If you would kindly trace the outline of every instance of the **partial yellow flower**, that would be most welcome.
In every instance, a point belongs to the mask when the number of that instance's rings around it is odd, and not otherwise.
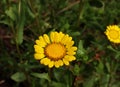
[[[65,65],[69,65],[69,61],[70,62],[77,59],[76,58],[74,55],[76,54],[77,47],[73,46],[74,45],[74,41],[72,40],[72,36],[71,38],[68,34],[65,34],[61,32],[51,32],[49,37],[47,34],[42,35],[44,36],[39,36],[39,39],[35,41],[37,43],[34,46],[35,52],[34,56],[36,60],[39,60],[41,64],[47,65],[50,68],[54,67],[59,68],[61,66]]]
[[[106,35],[109,40],[114,43],[120,43],[120,28],[116,25],[111,25],[107,26],[107,28],[105,32]]]

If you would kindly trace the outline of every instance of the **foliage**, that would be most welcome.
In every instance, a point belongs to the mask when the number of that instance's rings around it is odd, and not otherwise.
[[[1,0],[0,3],[0,61],[0,86],[5,84],[12,85],[9,87],[120,87],[120,45],[118,44],[110,43],[107,39],[104,33],[106,26],[114,24],[119,25],[120,23],[120,4],[119,0]],[[45,33],[49,34],[50,31],[61,31],[68,34],[73,37],[75,44],[78,48],[76,56],[77,60],[71,63],[71,65],[58,68],[59,69],[55,68],[49,69],[38,62],[40,61],[36,61],[33,56],[34,52],[33,46],[36,39],[40,35]]]

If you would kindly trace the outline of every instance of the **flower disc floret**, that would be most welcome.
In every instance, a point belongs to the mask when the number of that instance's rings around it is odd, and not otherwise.
[[[65,56],[66,52],[66,49],[64,45],[59,43],[54,43],[47,45],[45,48],[45,52],[46,56],[50,58],[52,60],[57,60],[61,59]]]

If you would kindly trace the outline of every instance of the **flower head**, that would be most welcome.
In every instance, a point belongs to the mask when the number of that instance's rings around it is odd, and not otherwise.
[[[76,54],[77,47],[73,46],[74,42],[72,39],[73,38],[68,35],[69,34],[64,34],[61,32],[51,32],[49,37],[47,34],[42,35],[44,36],[39,36],[39,39],[35,41],[37,43],[34,46],[35,52],[34,56],[36,60],[39,60],[41,64],[47,65],[50,68],[54,67],[54,66],[58,68],[59,67],[65,65],[63,64],[68,65],[70,64],[68,63],[76,59],[74,55]]]
[[[120,43],[120,28],[116,25],[109,25],[111,26],[107,26],[107,28],[105,32],[105,33],[107,36],[107,37],[111,42],[116,43]]]

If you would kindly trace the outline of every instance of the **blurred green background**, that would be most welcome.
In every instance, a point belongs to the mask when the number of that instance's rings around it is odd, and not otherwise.
[[[0,87],[120,87],[120,46],[109,42],[104,33],[107,26],[113,24],[120,25],[120,0],[1,0],[0,3]],[[48,67],[42,65],[34,59],[34,50],[33,45],[35,44],[35,40],[41,35],[45,33],[47,34],[52,31],[61,31],[68,34],[73,37],[75,44],[78,48],[76,56],[77,60],[71,63],[71,65],[58,68],[54,68],[51,70],[48,69]],[[51,78],[49,75],[52,73]]]

